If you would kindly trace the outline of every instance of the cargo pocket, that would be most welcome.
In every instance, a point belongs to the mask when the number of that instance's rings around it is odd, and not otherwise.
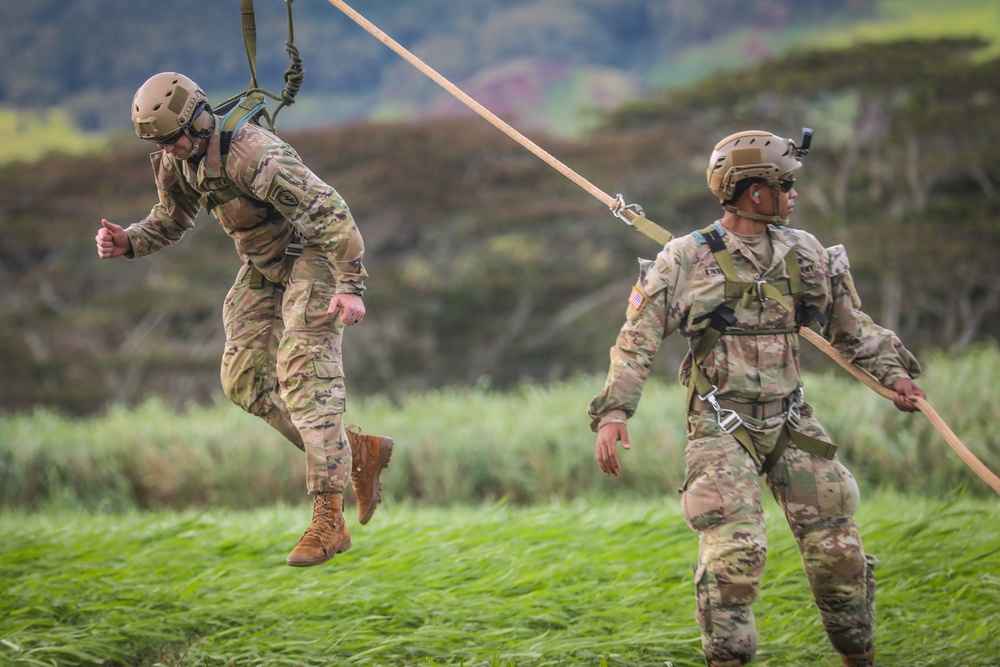
[[[317,360],[313,362],[317,383],[314,394],[317,405],[324,413],[343,414],[346,410],[346,389],[341,362],[329,360]]]
[[[704,471],[697,471],[689,475],[682,489],[681,500],[682,513],[689,527],[693,530],[699,532],[721,523],[724,517],[724,499],[715,481]]]
[[[313,362],[316,376],[323,379],[330,379],[343,378],[344,375],[341,362],[330,360],[317,360]]]

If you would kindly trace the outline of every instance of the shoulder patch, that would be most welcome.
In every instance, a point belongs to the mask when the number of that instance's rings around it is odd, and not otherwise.
[[[842,243],[825,249],[831,277],[832,276],[837,276],[849,273],[850,267],[846,249]]]
[[[628,300],[630,308],[636,310],[640,310],[646,299],[646,296],[639,284],[633,286]]]

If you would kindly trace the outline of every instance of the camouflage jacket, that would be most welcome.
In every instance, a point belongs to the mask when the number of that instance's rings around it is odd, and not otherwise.
[[[220,150],[221,119],[217,117],[215,133],[207,139],[209,149],[199,160],[179,160],[160,151],[151,154],[159,200],[147,217],[127,228],[135,259],[150,254],[176,242],[194,225],[195,216],[203,206],[203,196],[233,185],[241,195],[213,208],[211,212],[234,241],[240,259],[252,262],[271,282],[286,282],[294,258],[285,255],[285,249],[297,230],[305,243],[320,246],[331,262],[339,293],[362,294],[367,274],[363,266],[364,245],[361,235],[345,202],[340,195],[305,166],[293,148],[265,129],[247,122],[233,135],[224,173]]]
[[[709,324],[709,317],[725,300],[725,276],[708,246],[694,234],[671,240],[653,261],[640,260],[640,276],[629,300],[625,322],[610,353],[611,363],[605,387],[592,401],[588,410],[593,430],[607,421],[624,421],[634,414],[656,353],[663,339],[678,330],[691,344],[680,369],[680,381],[686,386],[691,376],[692,350]],[[842,244],[825,249],[814,236],[804,231],[772,226],[768,228],[774,253],[770,266],[760,266],[740,239],[728,232],[722,235],[741,282],[772,281],[788,277],[785,256],[793,248],[799,262],[804,301],[826,317],[821,334],[852,362],[890,388],[900,378],[916,378],[921,368],[893,332],[876,325],[863,311],[850,274],[847,254]],[[709,382],[719,388],[718,397],[743,402],[767,402],[788,396],[801,385],[797,332],[754,335],[724,334],[700,366]],[[736,305],[734,330],[770,330],[795,327],[795,303],[786,295],[791,314],[772,299]]]

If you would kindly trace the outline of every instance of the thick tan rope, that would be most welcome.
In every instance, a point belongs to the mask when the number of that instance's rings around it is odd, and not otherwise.
[[[621,198],[613,198],[535,144],[434,70],[341,0],[328,0],[337,8],[388,47],[482,117],[610,208],[616,215],[627,218],[626,222],[635,221],[637,229],[659,242],[662,237],[655,236],[640,224],[645,223],[666,235],[670,234],[624,205]],[[1000,494],[1000,480],[970,452],[925,400],[917,399],[915,403],[965,463],[971,467],[975,473]],[[891,398],[894,392],[881,386],[872,378],[845,359],[837,350],[818,334],[811,330],[803,328],[801,332],[803,336],[858,379],[884,397]]]
[[[518,143],[575,183],[614,211],[618,209],[618,201],[604,192],[537,145],[476,101],[381,30],[341,0],[328,0],[332,4],[380,41],[455,97]]]
[[[1000,479],[985,466],[961,441],[927,401],[917,397],[914,402],[957,454],[978,476],[1000,494]],[[801,328],[800,334],[864,384],[883,397],[891,400],[896,392],[881,385],[872,377],[851,363],[825,339],[819,333],[807,328]]]

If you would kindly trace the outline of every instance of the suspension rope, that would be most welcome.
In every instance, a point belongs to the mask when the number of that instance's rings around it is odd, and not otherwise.
[[[274,131],[274,124],[278,114],[283,107],[292,105],[304,79],[303,61],[297,48],[294,43],[294,34],[292,10],[292,0],[285,0],[287,11],[288,37],[284,46],[291,62],[284,74],[285,85],[280,94],[276,95],[258,86],[256,70],[256,26],[253,0],[241,0],[241,19],[244,42],[250,74],[250,82],[247,90],[232,97],[215,106],[214,111],[222,115],[237,106],[244,97],[253,94],[259,94],[280,102],[270,115],[265,107],[253,115],[265,119],[269,130]]]
[[[401,45],[355,10],[341,0],[328,0],[336,7],[377,39],[497,128],[608,207],[611,211],[641,232],[664,245],[673,237],[670,233],[642,216],[641,209],[634,205],[625,205],[621,196],[612,197],[560,161],[501,119]]]
[[[961,459],[984,481],[1000,495],[1000,478],[989,470],[961,441],[927,401],[916,397],[914,402],[919,410],[925,415]],[[807,328],[802,328],[800,334],[829,356],[839,365],[868,387],[885,398],[891,400],[896,392],[881,385],[872,377],[851,363],[825,339],[819,333]]]
[[[402,46],[348,5],[342,0],[329,0],[329,2],[380,41],[482,117],[607,206],[616,215],[650,238],[663,244],[673,238],[669,232],[646,219],[638,205],[626,205],[622,196],[612,197],[608,195],[534,143],[480,104]],[[914,402],[958,455],[982,479],[1000,495],[1000,479],[975,457],[956,436],[926,400],[917,398]],[[873,378],[853,365],[835,348],[817,333],[805,327],[799,333],[851,374],[882,396],[890,399],[896,393],[882,386]]]

